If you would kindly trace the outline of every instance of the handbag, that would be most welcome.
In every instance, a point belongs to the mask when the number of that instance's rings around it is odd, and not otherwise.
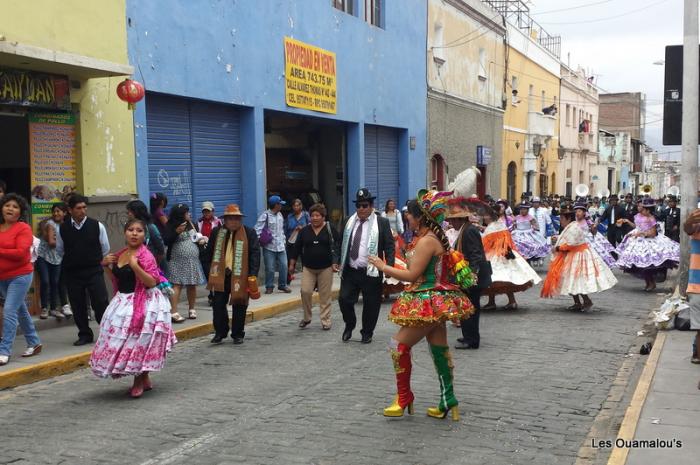
[[[269,215],[266,213],[265,225],[262,230],[259,237],[259,241],[260,245],[265,246],[269,245],[273,240],[273,235],[269,227]]]

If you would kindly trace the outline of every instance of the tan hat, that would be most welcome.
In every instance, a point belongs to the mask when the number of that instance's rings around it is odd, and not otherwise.
[[[206,201],[202,203],[202,208],[200,209],[205,210],[214,211],[214,206],[213,202],[207,201]]]
[[[226,216],[245,216],[240,210],[239,206],[236,204],[228,204],[223,214],[224,218]]]

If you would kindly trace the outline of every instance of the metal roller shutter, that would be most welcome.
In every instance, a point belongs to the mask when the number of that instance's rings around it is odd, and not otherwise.
[[[149,188],[151,193],[162,192],[168,197],[169,206],[182,202],[191,205],[192,201],[190,128],[189,105],[187,100],[149,93],[146,100],[147,141],[148,149],[149,179]]]
[[[190,109],[195,209],[199,211],[202,201],[213,201],[218,215],[223,212],[227,204],[241,202],[241,156],[239,114],[234,108],[206,103],[193,102]]]
[[[399,146],[397,130],[385,127],[365,125],[365,186],[376,196],[375,207],[382,211],[387,199],[394,199],[398,205],[399,183]]]
[[[147,99],[147,139],[149,158],[149,188],[151,192],[164,192],[168,198],[170,206],[181,202],[190,205],[193,218],[198,218],[202,201],[213,201],[219,214],[230,203],[241,203],[241,171],[240,120],[238,111],[233,107],[189,100],[182,98],[149,93]]]

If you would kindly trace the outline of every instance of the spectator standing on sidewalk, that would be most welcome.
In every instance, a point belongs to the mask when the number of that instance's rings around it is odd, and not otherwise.
[[[40,277],[41,320],[52,316],[59,320],[72,316],[72,312],[67,303],[67,297],[60,283],[62,258],[56,250],[56,241],[59,227],[63,223],[65,215],[65,205],[62,201],[52,206],[52,217],[44,222],[40,223],[40,236],[41,241],[38,250],[38,257],[35,264]]]
[[[696,209],[687,217],[683,228],[686,234],[690,235],[690,254],[688,280],[687,292],[688,302],[690,306],[690,329],[696,331],[695,342],[693,346],[695,350],[692,355],[691,362],[695,364],[700,364],[700,209]],[[697,387],[700,389],[700,382]]]
[[[281,212],[282,206],[286,204],[278,195],[271,195],[268,200],[268,209],[261,213],[255,225],[255,230],[258,236],[260,245],[263,247],[263,255],[265,267],[265,282],[266,294],[272,294],[274,290],[274,280],[276,267],[279,271],[278,284],[279,290],[286,293],[291,293],[291,289],[289,289],[287,280],[288,266],[286,250],[286,240],[284,230],[284,218]]]
[[[293,272],[300,256],[303,264],[301,287],[301,295],[303,310],[303,317],[299,324],[299,328],[304,328],[311,323],[312,313],[312,299],[314,288],[318,289],[320,300],[320,317],[323,330],[329,330],[331,326],[331,293],[333,278],[333,273],[339,271],[339,253],[342,240],[338,233],[326,220],[327,210],[322,204],[315,204],[309,210],[311,223],[303,228],[290,251],[289,272]]]
[[[5,298],[3,317],[3,334],[0,343],[0,366],[8,363],[16,333],[18,320],[27,343],[27,348],[21,357],[29,357],[40,353],[42,346],[25,302],[26,296],[32,282],[33,272],[30,249],[33,243],[33,236],[31,228],[27,223],[29,208],[27,201],[19,195],[11,193],[3,196],[0,205],[0,292]]]
[[[199,233],[196,226],[192,221],[188,205],[180,203],[172,208],[163,238],[168,248],[167,256],[168,264],[168,271],[167,276],[173,287],[172,306],[172,322],[181,324],[186,319],[179,314],[177,309],[182,288],[186,288],[188,306],[188,318],[193,320],[197,317],[195,306],[197,286],[205,283],[205,278],[200,261],[200,248],[206,244],[207,238]]]
[[[310,214],[303,209],[303,203],[299,198],[293,200],[292,205],[292,212],[288,215],[285,226],[286,244],[286,249],[288,261],[291,263],[290,259],[291,251],[294,247],[301,230],[310,223]],[[288,273],[288,283],[291,282],[296,269],[290,267]]]
[[[232,316],[231,335],[234,344],[243,344],[245,320],[250,297],[259,298],[257,279],[260,261],[260,252],[257,234],[254,229],[242,225],[243,214],[237,204],[229,204],[224,213],[224,225],[213,230],[204,254],[210,272],[208,278],[208,289],[214,291],[213,320],[215,335],[211,341],[212,344],[219,344],[228,336],[229,328],[228,303],[232,305]]]
[[[164,213],[168,202],[167,196],[162,193],[153,193],[150,197],[150,212],[154,223],[163,237],[168,220],[168,216]]]
[[[209,239],[213,230],[218,227],[223,225],[223,221],[221,219],[214,215],[215,207],[213,203],[214,202],[206,201],[202,203],[202,215],[198,222],[198,227],[201,234]],[[200,253],[200,257],[205,277],[208,277],[209,273],[208,263],[204,259],[203,261]],[[213,291],[210,291],[208,298],[209,305],[212,306],[214,296]]]
[[[87,216],[87,198],[80,194],[74,192],[68,200],[69,218],[60,225],[56,239],[56,251],[63,256],[62,264],[65,276],[69,299],[78,331],[78,340],[73,343],[78,346],[94,342],[94,335],[89,325],[86,295],[86,290],[89,295],[92,308],[99,323],[108,304],[108,299],[102,265],[103,258],[109,254],[110,246],[106,230],[103,224],[98,221]]]

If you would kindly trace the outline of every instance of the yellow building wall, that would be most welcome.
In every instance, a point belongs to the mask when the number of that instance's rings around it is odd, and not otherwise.
[[[103,0],[97,1],[75,0],[4,0],[2,4],[2,15],[0,19],[0,34],[8,41],[81,55],[122,64],[128,64],[125,0]],[[87,196],[123,195],[136,192],[135,152],[134,147],[133,114],[116,95],[116,85],[126,77],[114,77],[80,80],[80,90],[71,89],[71,101],[79,113],[78,188]]]
[[[523,180],[523,159],[527,148],[526,139],[528,131],[528,111],[540,112],[543,108],[556,103],[559,111],[561,110],[559,102],[560,92],[560,79],[527,57],[511,47],[508,53],[508,59],[507,80],[508,102],[504,117],[503,146],[503,158],[501,176],[501,197],[506,198],[508,190],[507,170],[509,163],[513,162],[517,165],[516,178],[515,200],[519,202],[521,194],[526,190]],[[548,191],[551,187],[551,174],[556,171],[558,160],[557,154],[559,127],[559,112],[557,112],[555,126],[555,135],[547,144],[547,148],[542,150],[541,159],[537,159],[537,167],[538,175],[531,187],[533,195],[541,195],[539,180],[539,174],[548,174]],[[518,98],[521,102],[514,106],[511,97],[513,88],[513,76],[517,79]],[[542,91],[546,92],[544,102],[542,100]],[[544,171],[541,163],[544,159]]]

